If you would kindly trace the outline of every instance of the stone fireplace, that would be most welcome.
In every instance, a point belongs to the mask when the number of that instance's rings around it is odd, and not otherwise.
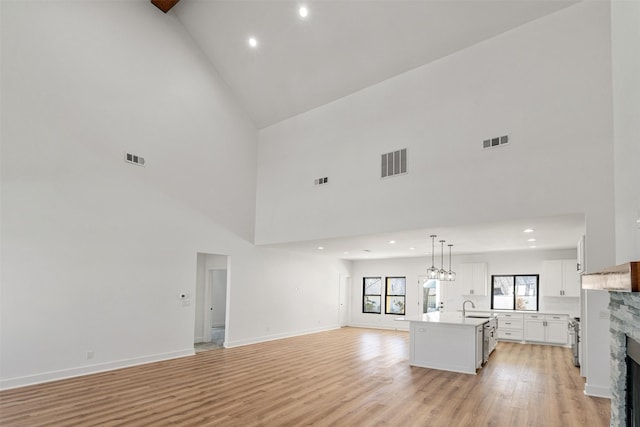
[[[611,389],[612,393],[611,408],[611,426],[622,427],[632,424],[627,424],[627,338],[640,342],[640,292],[624,292],[610,291],[610,306],[611,318],[610,323],[611,339],[610,343],[611,351]],[[634,408],[639,412],[640,408]]]
[[[635,407],[636,414],[631,420],[627,417],[628,389],[634,389],[636,394],[640,388],[640,385],[635,382],[638,376],[628,382],[628,374],[629,370],[627,364],[628,349],[634,354],[640,346],[640,261],[629,262],[629,263],[606,269],[593,273],[586,274],[581,277],[583,289],[596,289],[609,291],[610,299],[609,307],[610,311],[610,330],[611,398],[611,416],[610,425],[617,427],[634,426],[639,424],[632,424],[633,420],[637,420],[637,413],[640,409]]]

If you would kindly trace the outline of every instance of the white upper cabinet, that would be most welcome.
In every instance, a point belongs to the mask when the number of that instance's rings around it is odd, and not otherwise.
[[[580,284],[576,260],[545,260],[543,264],[541,279],[542,296],[580,297]]]
[[[487,296],[487,263],[460,263],[456,281],[458,281],[462,295]]]

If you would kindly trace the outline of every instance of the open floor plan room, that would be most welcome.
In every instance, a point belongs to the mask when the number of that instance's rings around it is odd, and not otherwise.
[[[570,350],[564,347],[500,342],[489,363],[476,376],[408,366],[409,339],[408,332],[357,328],[342,329],[229,349],[216,349],[183,358],[6,391],[0,394],[0,424],[4,426],[139,426],[143,425],[218,426],[384,426],[609,426],[610,406],[608,399],[584,396],[584,383],[578,369],[572,366]]]
[[[365,426],[613,426],[640,425],[640,338],[640,51],[640,0],[30,0],[0,0],[0,426]]]

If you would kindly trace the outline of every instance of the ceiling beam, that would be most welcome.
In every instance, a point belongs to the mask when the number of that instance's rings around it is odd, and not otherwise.
[[[180,0],[151,0],[151,3],[157,7],[162,11],[166,14],[171,8],[177,4]]]

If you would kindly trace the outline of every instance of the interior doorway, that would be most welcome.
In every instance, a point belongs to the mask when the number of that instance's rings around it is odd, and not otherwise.
[[[228,272],[229,257],[228,255],[197,253],[196,300],[194,340],[196,351],[223,347],[227,331],[227,316],[229,277]]]

